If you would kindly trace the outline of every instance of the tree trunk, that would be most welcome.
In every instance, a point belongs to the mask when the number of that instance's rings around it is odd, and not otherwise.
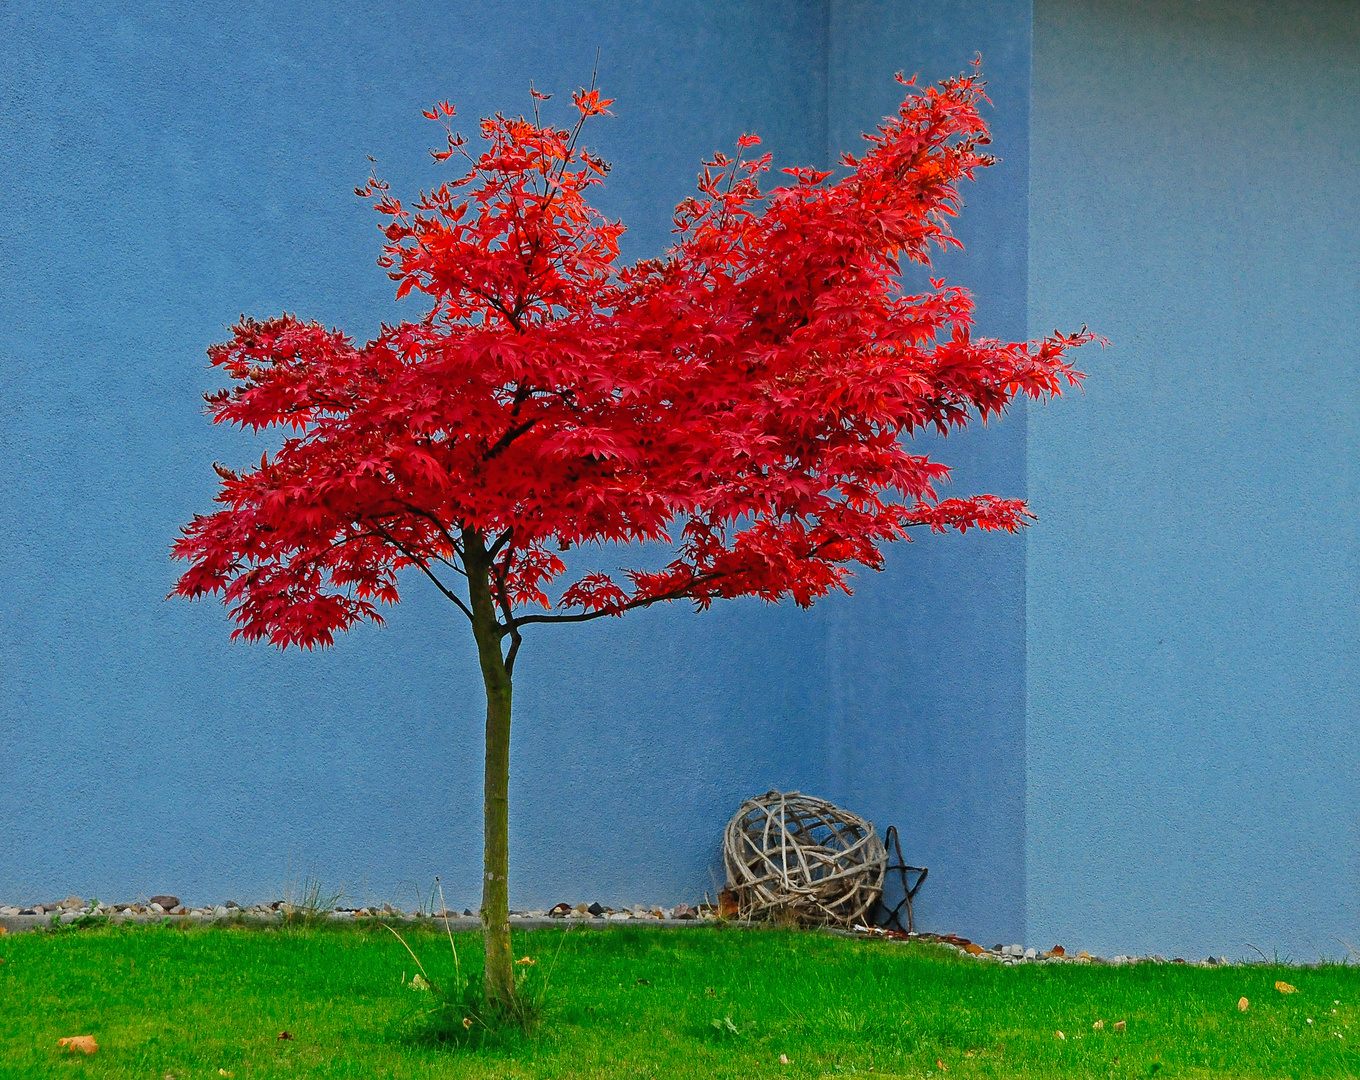
[[[508,904],[508,796],[512,682],[504,664],[499,626],[491,590],[489,559],[480,537],[464,533],[464,561],[468,579],[474,631],[487,699],[485,738],[484,794],[484,872],[481,917],[484,929],[485,964],[484,987],[487,1006],[504,1010],[513,1003],[514,987]]]

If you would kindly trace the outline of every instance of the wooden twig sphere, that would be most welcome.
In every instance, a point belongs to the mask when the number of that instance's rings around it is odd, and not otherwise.
[[[846,925],[862,921],[881,894],[888,855],[872,824],[824,800],[794,792],[771,791],[744,803],[725,828],[724,857],[729,887],[736,891],[741,918],[757,918],[776,913],[788,913],[807,923]]]

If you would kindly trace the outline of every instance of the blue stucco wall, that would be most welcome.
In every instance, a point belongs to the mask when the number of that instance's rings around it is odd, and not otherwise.
[[[889,551],[887,571],[860,580],[855,596],[828,601],[828,792],[881,823],[897,822],[913,861],[932,868],[917,909],[924,927],[956,926],[990,945],[1024,938],[1024,536],[973,535],[925,536]],[[859,152],[860,134],[897,105],[896,85],[881,74],[901,69],[929,81],[960,73],[980,52],[994,108],[988,113],[998,162],[964,191],[965,209],[955,229],[966,251],[939,259],[935,270],[971,288],[977,301],[978,333],[1015,340],[1026,334],[1030,9],[1029,3],[906,4],[885,2],[833,5],[828,101],[830,153]],[[1023,407],[999,423],[928,447],[955,468],[951,494],[990,492],[1025,495],[1025,415]]]
[[[587,78],[599,46],[602,84],[619,104],[591,136],[615,167],[598,203],[628,223],[627,257],[657,252],[703,155],[754,129],[783,162],[823,162],[894,104],[893,70],[945,76],[983,52],[996,104],[998,166],[977,184],[960,229],[970,252],[945,266],[977,291],[985,333],[1024,333],[1029,5],[854,4],[851,3],[551,4],[525,19],[520,4],[219,5],[8,3],[0,13],[0,250],[7,271],[0,316],[0,898],[30,901],[73,892],[119,898],[171,888],[189,901],[276,895],[288,874],[312,869],[356,898],[407,901],[439,872],[454,903],[475,905],[479,878],[481,692],[461,616],[413,581],[386,629],[361,629],[316,656],[231,644],[221,607],[164,601],[175,575],[166,550],[179,525],[211,503],[211,460],[244,464],[261,444],[204,422],[199,394],[215,385],[202,353],[238,315],[297,311],[365,337],[402,309],[379,267],[374,215],[349,193],[373,157],[399,193],[438,177],[425,152],[436,136],[418,109],[447,96],[465,118],[525,104],[527,83],[563,94]],[[615,902],[692,899],[706,888],[721,826],[741,798],[775,785],[821,791],[905,832],[909,853],[934,869],[920,909],[926,923],[987,937],[1019,937],[1023,909],[1024,543],[973,538],[912,544],[852,600],[807,613],[738,602],[699,617],[677,608],[530,640],[518,668],[512,816],[512,901],[523,907],[585,897]],[[1024,494],[1024,424],[1021,416],[945,449],[960,466],[955,490]]]
[[[1035,9],[1030,332],[1091,323],[1113,347],[1082,352],[1088,391],[1028,414],[1028,492],[1041,523],[1028,536],[1027,910],[1032,943],[1075,942],[1093,950],[1255,956],[1247,944],[1299,960],[1344,954],[1360,923],[1357,864],[1360,673],[1357,663],[1357,465],[1360,436],[1360,11],[1351,1],[1304,3],[1040,0]]]

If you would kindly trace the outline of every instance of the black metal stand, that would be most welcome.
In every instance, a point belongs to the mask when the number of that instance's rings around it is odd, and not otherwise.
[[[879,925],[889,930],[895,922],[898,929],[910,934],[915,933],[912,906],[912,900],[928,876],[928,868],[907,865],[904,860],[896,827],[890,825],[886,831],[884,842],[891,859],[884,874],[896,871],[899,874],[904,894],[902,899],[887,915]],[[904,928],[900,916],[902,907],[906,908],[907,922]],[[918,874],[914,884],[908,885],[908,873]],[[895,852],[895,863],[891,858]]]

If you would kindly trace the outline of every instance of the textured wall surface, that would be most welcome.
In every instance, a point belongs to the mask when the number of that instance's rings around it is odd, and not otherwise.
[[[754,129],[782,163],[830,163],[897,103],[893,71],[943,78],[982,54],[1000,163],[967,190],[958,232],[968,249],[937,268],[975,291],[980,333],[1011,337],[1088,322],[1114,344],[1082,353],[1089,390],[937,448],[956,469],[953,491],[1028,495],[1041,520],[1026,538],[927,537],[889,552],[887,571],[809,613],[736,602],[698,617],[679,607],[531,637],[518,667],[512,801],[512,902],[678,900],[708,890],[720,827],[741,797],[778,785],[817,792],[903,830],[908,856],[933,868],[918,909],[923,925],[983,938],[1117,951],[1335,953],[1357,933],[1357,384],[1360,278],[1360,14],[1353,3],[1105,3],[1041,0],[1031,25],[1030,3],[754,2],[551,5],[527,21],[513,4],[219,6],[12,3],[0,10],[0,253],[8,270],[0,316],[0,900],[176,891],[189,900],[266,897],[309,868],[357,898],[409,901],[439,872],[456,903],[476,905],[479,876],[481,688],[462,617],[413,580],[385,630],[362,629],[315,656],[231,644],[221,607],[170,602],[169,540],[215,490],[210,461],[244,464],[266,444],[205,423],[199,394],[216,385],[202,353],[238,315],[293,311],[368,337],[381,320],[411,315],[378,267],[374,214],[349,193],[375,159],[400,194],[440,177],[425,153],[438,134],[418,110],[447,96],[465,118],[526,107],[528,80],[564,99],[595,64],[618,113],[590,134],[615,167],[597,202],[629,225],[626,257],[658,253],[702,156]]]
[[[309,868],[355,897],[408,901],[439,872],[454,903],[476,904],[479,878],[481,689],[462,617],[413,580],[385,630],[361,629],[316,656],[230,643],[221,606],[164,601],[175,574],[166,551],[179,525],[211,504],[213,460],[243,465],[263,444],[204,422],[199,394],[217,385],[203,354],[239,313],[295,312],[367,338],[382,319],[410,315],[379,268],[375,215],[349,193],[374,159],[399,194],[440,177],[425,153],[439,134],[418,111],[447,96],[465,117],[528,107],[527,83],[561,95],[588,79],[598,46],[602,85],[619,103],[589,136],[615,165],[598,205],[627,222],[626,257],[658,253],[702,156],[755,129],[782,163],[822,163],[895,104],[894,70],[951,75],[982,51],[996,102],[997,150],[1007,160],[977,183],[960,230],[971,252],[944,267],[976,290],[985,333],[1023,334],[1029,6],[823,3],[561,4],[534,9],[507,3],[310,5],[283,0],[266,6],[21,2],[0,9],[0,253],[9,272],[0,303],[0,898],[35,900],[73,892],[114,899],[171,888],[190,901],[268,896]],[[706,888],[721,826],[741,798],[776,785],[825,793],[905,831],[909,853],[935,868],[921,911],[931,924],[984,936],[1019,937],[1023,881],[1023,543],[972,538],[905,545],[855,599],[808,613],[738,602],[697,618],[680,607],[530,639],[518,665],[512,800],[512,902],[526,906],[582,897],[614,902],[692,899]],[[1023,494],[1023,417],[945,448],[959,468],[955,490]]]
[[[1357,467],[1360,426],[1360,8],[1351,2],[1039,2],[1035,8],[1030,331],[1090,323],[1113,347],[1083,352],[1088,392],[1029,412],[1029,495],[1041,521],[1028,537],[1027,929],[1034,945],[1067,940],[1094,950],[1251,955],[1247,943],[1299,959],[1342,954],[1360,922],[1357,870],[1360,677],[1357,673]]]
[[[917,908],[924,927],[953,926],[988,943],[1022,941],[1024,882],[1024,536],[922,536],[889,552],[886,572],[861,580],[853,597],[827,603],[829,688],[828,791],[849,806],[862,806],[881,825],[894,821],[902,831],[908,860],[932,868]],[[965,208],[955,227],[966,251],[939,259],[935,269],[974,292],[979,335],[1020,339],[1026,332],[1030,7],[1027,3],[907,4],[887,1],[832,5],[828,123],[831,154],[859,153],[860,134],[897,106],[896,84],[882,76],[897,70],[931,81],[960,73],[980,54],[992,103],[993,151],[1001,160],[963,191]],[[1023,407],[1002,421],[931,449],[955,468],[950,494],[989,492],[1018,497],[1025,495],[1025,414]]]

